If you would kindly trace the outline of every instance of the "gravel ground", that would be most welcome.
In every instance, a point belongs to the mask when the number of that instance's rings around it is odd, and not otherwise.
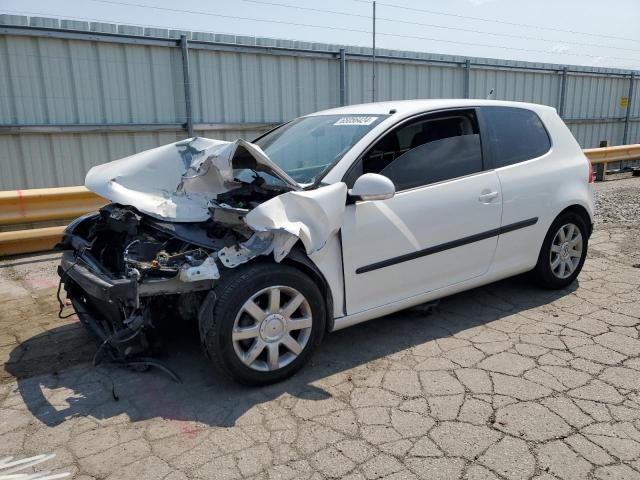
[[[635,223],[640,222],[640,179],[636,177],[625,176],[619,179],[595,184],[594,192],[596,207],[596,222],[605,224],[625,222],[630,222]]]
[[[22,457],[51,451],[57,455],[46,467],[72,473],[74,479],[308,479],[349,478],[506,480],[640,479],[640,276],[639,237],[640,179],[622,179],[595,185],[598,213],[585,267],[576,283],[563,291],[539,290],[520,277],[445,298],[433,312],[405,311],[328,335],[311,363],[292,379],[267,388],[249,389],[216,378],[200,353],[195,335],[176,335],[163,358],[185,381],[178,385],[156,371],[142,373],[90,366],[97,345],[75,318],[57,319],[55,253],[0,261],[0,395],[0,453]]]
[[[615,239],[616,249],[611,248],[608,254],[616,256],[620,263],[640,268],[640,178],[626,176],[619,179],[595,184],[594,195],[596,205],[595,230],[602,232],[597,241],[605,242]]]

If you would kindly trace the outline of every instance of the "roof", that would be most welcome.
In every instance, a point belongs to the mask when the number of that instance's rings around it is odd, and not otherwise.
[[[405,100],[389,101],[352,105],[334,108],[313,113],[307,116],[342,114],[388,114],[391,110],[395,110],[397,114],[402,116],[439,109],[481,106],[503,106],[524,108],[535,111],[546,110],[555,110],[554,108],[544,105],[529,103],[508,101],[492,100],[470,99],[418,99],[414,100]]]

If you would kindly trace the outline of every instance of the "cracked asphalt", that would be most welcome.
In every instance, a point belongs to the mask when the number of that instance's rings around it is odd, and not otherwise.
[[[57,455],[46,468],[73,473],[75,479],[325,479],[329,478],[452,479],[640,479],[640,179],[629,178],[595,185],[600,209],[586,264],[578,282],[563,291],[551,292],[534,287],[522,276],[443,299],[433,311],[416,310],[401,312],[329,335],[310,364],[291,380],[265,388],[245,388],[216,377],[200,352],[194,329],[174,335],[163,360],[181,375],[184,384],[176,384],[160,371],[136,372],[90,365],[97,345],[74,317],[59,321],[55,299],[57,254],[45,254],[0,261],[0,355],[4,367],[0,372],[0,455],[26,456],[52,452]]]

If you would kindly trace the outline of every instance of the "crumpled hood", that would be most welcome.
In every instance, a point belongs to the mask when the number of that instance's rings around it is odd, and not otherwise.
[[[241,139],[231,142],[196,137],[162,146],[94,167],[87,174],[85,184],[88,189],[113,202],[133,206],[141,212],[162,220],[178,222],[191,222],[204,221],[209,218],[208,204],[218,194],[237,188],[240,184],[234,181],[233,170],[247,168],[268,173],[278,178],[294,190],[302,189],[288,174],[270,160],[258,146]]]

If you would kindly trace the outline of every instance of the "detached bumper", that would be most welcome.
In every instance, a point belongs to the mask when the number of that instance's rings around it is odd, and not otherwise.
[[[88,296],[101,302],[118,305],[122,304],[133,307],[139,304],[140,298],[176,294],[212,289],[215,284],[215,280],[206,280],[190,282],[183,282],[177,276],[172,278],[146,278],[139,282],[132,278],[113,278],[100,270],[97,264],[93,265],[90,259],[79,257],[72,251],[64,251],[62,256],[61,263],[58,268],[58,274],[65,277],[64,282],[69,279]]]
[[[136,304],[138,295],[137,283],[135,279],[113,279],[91,267],[82,257],[78,257],[71,251],[64,251],[62,257],[61,262],[58,268],[58,274],[69,278],[81,289],[89,296],[100,301],[109,303],[120,302],[132,306]],[[66,281],[66,277],[62,280]]]

